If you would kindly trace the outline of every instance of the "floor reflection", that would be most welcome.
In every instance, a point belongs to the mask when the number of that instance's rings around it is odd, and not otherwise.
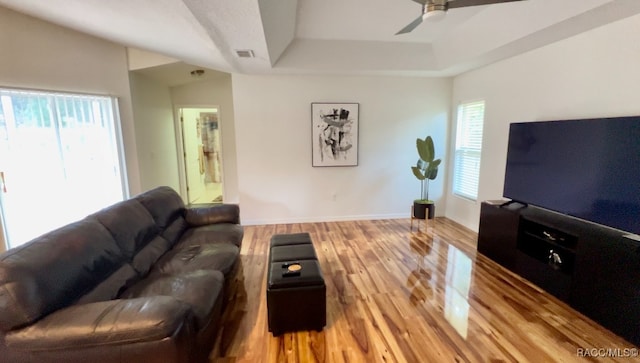
[[[425,263],[425,257],[431,254],[433,242],[431,238],[425,239],[412,236],[410,240],[410,245],[411,251],[416,255],[416,266],[410,273],[407,279],[407,287],[410,288],[410,303],[415,306],[425,302],[434,298],[434,294],[432,284],[432,266]]]
[[[410,301],[413,306],[421,305],[427,303],[433,306],[444,306],[444,317],[460,336],[466,339],[468,330],[469,306],[468,300],[473,266],[473,260],[457,248],[447,243],[438,243],[438,238],[424,234],[415,234],[410,237],[410,249],[415,259],[415,266],[408,276],[406,285],[410,290]],[[437,286],[444,286],[444,291],[436,289]]]
[[[472,262],[470,258],[454,246],[449,246],[448,253],[446,275],[445,298],[445,317],[452,326],[465,340],[467,336],[469,309],[468,297],[470,288],[472,269]]]

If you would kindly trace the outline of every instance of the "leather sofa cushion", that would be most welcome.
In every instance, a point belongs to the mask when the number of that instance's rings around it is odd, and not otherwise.
[[[219,204],[206,207],[196,207],[187,209],[185,215],[185,219],[190,226],[199,226],[217,223],[228,223],[239,224],[239,206],[234,204]]]
[[[80,298],[75,304],[83,304],[95,302],[111,300],[116,298],[120,293],[140,279],[138,274],[131,265],[125,264],[118,270],[99,284],[91,291]]]
[[[5,331],[29,324],[52,312],[69,305],[92,290],[97,285],[121,267],[125,262],[121,251],[105,227],[95,220],[83,220],[65,226],[41,236],[22,246],[5,253],[0,260],[0,315],[0,330]]]
[[[163,230],[169,226],[174,220],[176,218],[183,215],[185,207],[184,203],[179,195],[172,188],[164,186],[156,188],[141,194],[135,197],[150,213],[153,217],[158,227]]]
[[[127,343],[129,342],[88,346],[81,346],[58,349],[31,350],[5,349],[0,348],[0,362],[7,363],[191,363],[198,362],[197,356],[194,360],[193,352],[197,351],[193,343],[194,337],[193,324],[185,324],[173,335],[162,339]]]
[[[215,224],[190,228],[183,235],[180,244],[184,244],[185,242],[191,245],[195,244],[200,245],[215,243],[230,243],[240,247],[242,242],[244,232],[242,226],[236,224],[224,223]]]
[[[184,219],[185,206],[183,201],[177,192],[170,188],[165,186],[156,188],[136,196],[134,199],[140,202],[149,212],[152,216],[157,226],[161,232],[160,233],[171,245],[175,244],[187,227],[187,223]]]
[[[239,256],[239,247],[229,243],[198,244],[190,245],[188,240],[183,240],[172,250],[160,259],[154,267],[153,273],[169,274],[173,274],[194,271],[203,269],[213,271],[217,270],[222,272],[226,277],[231,272]]]
[[[145,246],[134,258],[132,263],[133,267],[140,275],[144,277],[163,254],[169,250],[171,246],[168,241],[163,238],[158,236]]]
[[[130,259],[148,243],[158,232],[155,222],[148,210],[135,200],[127,200],[113,205],[93,214],[88,218],[95,218],[109,230],[109,231],[126,256]]]
[[[177,242],[188,227],[188,226],[183,216],[177,216],[171,223],[168,227],[161,232],[161,235],[173,246]]]
[[[222,304],[223,298],[222,294],[224,283],[224,275],[219,271],[196,270],[191,272],[183,273],[175,275],[161,275],[141,281],[123,293],[121,298],[132,298],[150,296],[170,296],[180,301],[187,303],[191,308],[196,318],[196,326],[197,330],[201,330],[211,319],[211,314],[215,311],[214,306],[217,304]]]
[[[28,327],[10,332],[6,335],[5,340],[8,347],[16,349],[33,351],[42,350],[79,349],[86,347],[115,344],[129,344],[140,342],[157,340],[172,336],[186,324],[193,323],[193,317],[189,305],[167,296],[157,296],[134,299],[114,300],[73,306],[56,311]]]

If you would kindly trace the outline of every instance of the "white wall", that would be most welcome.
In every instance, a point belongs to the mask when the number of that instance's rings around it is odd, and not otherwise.
[[[479,201],[491,199],[501,199],[504,177],[509,122],[634,115],[640,114],[640,67],[638,61],[640,57],[640,16],[635,16],[539,49],[459,76],[454,79],[453,94],[453,106],[465,100],[486,99],[486,110],[480,180]],[[478,227],[480,202],[474,203],[449,195],[446,216],[476,231]]]
[[[130,72],[131,91],[136,134],[136,142],[138,154],[141,190],[147,190],[166,185],[180,192],[178,161],[173,109],[169,87],[159,83],[139,73]]]
[[[415,143],[417,137],[434,136],[437,157],[445,157],[451,91],[451,79],[384,77],[282,76],[251,76],[234,74],[232,78],[237,142],[239,186],[242,219],[244,224],[250,224],[386,218],[408,218],[413,200],[420,197],[420,184],[409,169],[418,159]],[[359,165],[355,167],[311,167],[311,102],[359,102]],[[443,194],[445,178],[441,176],[432,183],[430,194],[439,207],[438,214],[442,215],[445,204]]]
[[[172,63],[179,62],[179,60],[167,56],[152,52],[131,47],[127,47],[128,63],[128,67],[130,71],[141,69],[149,68]]]
[[[171,88],[171,96],[174,107],[197,107],[218,106],[220,120],[219,123],[222,136],[221,140],[222,152],[223,198],[225,203],[239,203],[238,188],[238,177],[236,157],[236,131],[234,113],[234,101],[232,90],[231,75],[227,74],[210,80],[202,81]],[[240,107],[251,107],[249,103]]]

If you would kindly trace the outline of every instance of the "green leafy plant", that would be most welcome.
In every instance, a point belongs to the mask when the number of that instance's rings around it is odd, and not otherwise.
[[[433,201],[429,200],[429,181],[435,179],[438,174],[438,168],[441,163],[441,159],[435,159],[435,153],[433,139],[428,135],[424,140],[419,138],[416,140],[416,144],[419,156],[416,166],[412,167],[413,174],[421,181],[421,199],[416,200],[416,202],[429,203],[433,203]]]

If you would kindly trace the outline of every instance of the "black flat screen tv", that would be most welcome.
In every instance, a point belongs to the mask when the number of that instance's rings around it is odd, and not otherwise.
[[[510,126],[503,196],[513,201],[536,206],[635,234],[640,234],[640,116],[632,117],[513,123]]]

